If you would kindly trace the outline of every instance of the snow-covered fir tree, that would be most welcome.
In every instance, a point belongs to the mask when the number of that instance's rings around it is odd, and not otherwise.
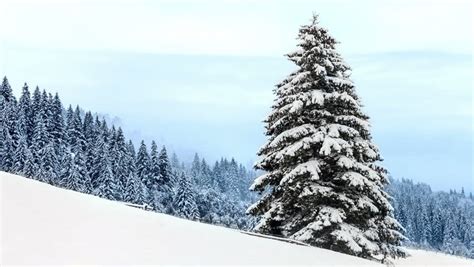
[[[260,217],[260,221],[255,230],[268,234],[287,237],[325,248],[370,259],[374,259],[405,256],[403,250],[399,247],[403,237],[399,223],[393,218],[393,209],[388,200],[389,196],[384,190],[387,180],[384,169],[376,165],[381,158],[377,147],[372,143],[369,128],[368,116],[362,111],[361,102],[355,91],[355,87],[349,76],[350,69],[336,50],[336,40],[328,34],[327,30],[319,26],[317,16],[313,16],[311,23],[300,28],[298,38],[298,49],[287,56],[298,68],[279,84],[275,90],[276,98],[272,107],[272,111],[266,120],[266,129],[269,140],[258,152],[260,159],[256,164],[256,168],[263,170],[265,174],[256,179],[251,189],[261,192],[269,192],[247,210],[252,214]]]
[[[29,147],[31,138],[32,138],[34,126],[34,115],[32,111],[32,107],[31,98],[29,90],[28,85],[25,83],[22,89],[22,93],[20,98],[19,101],[18,108],[19,116],[19,123],[23,125],[18,127],[23,128],[21,131],[26,131],[26,138],[27,144]]]
[[[51,103],[51,116],[50,121],[51,121],[50,125],[51,137],[53,140],[59,153],[60,153],[65,149],[66,141],[65,123],[63,117],[63,109],[62,104],[57,93],[56,93]]]
[[[125,181],[125,183],[123,189],[123,201],[130,203],[141,204],[145,203],[144,194],[144,188],[145,188],[134,172],[130,172],[129,175]]]
[[[0,87],[0,135],[0,169],[6,171],[12,171],[14,164],[14,147],[13,140],[10,135],[9,126],[10,126],[8,113],[10,112],[10,105],[13,103],[10,101],[6,101],[9,94],[9,86],[8,81],[5,77],[1,86]]]
[[[120,126],[113,136],[110,146],[111,146],[111,157],[113,174],[115,178],[119,183],[119,187],[123,187],[130,174],[132,166],[129,166],[132,164],[132,160],[129,154],[127,147],[126,141]]]
[[[142,140],[136,156],[136,173],[138,178],[143,184],[146,188],[148,192],[153,190],[153,185],[151,177],[151,159],[146,146],[145,142]],[[153,194],[147,194],[146,199],[146,203],[153,203],[154,199]]]
[[[171,167],[167,153],[166,149],[163,145],[158,157],[159,173],[159,179],[157,185],[159,195],[159,201],[168,212],[171,212],[172,208],[172,203],[173,199],[172,197],[173,193],[173,189],[175,180]]]
[[[14,98],[13,91],[6,76],[4,76],[2,83],[0,86],[0,96],[4,98],[5,102],[8,102],[13,101]]]
[[[119,181],[113,176],[111,159],[109,155],[109,146],[106,138],[107,134],[105,125],[101,133],[98,137],[96,153],[95,155],[97,164],[95,166],[96,172],[94,177],[95,181],[95,185],[93,191],[95,195],[112,200],[118,200],[123,199],[122,193],[119,189]]]
[[[191,182],[184,172],[180,174],[178,185],[179,183],[178,190],[176,196],[174,200],[175,204],[175,214],[181,217],[193,220],[199,219],[199,215],[198,210],[196,204],[195,193]]]
[[[26,134],[20,136],[19,142],[13,156],[13,162],[14,162],[12,170],[14,173],[18,173],[22,175],[25,175],[25,168],[28,168],[27,164],[31,164],[31,162],[28,162],[32,159],[29,156],[30,152],[28,147]]]
[[[73,112],[71,107],[68,108],[67,117],[67,132],[68,142],[71,149],[72,153],[76,153],[85,149],[85,137],[83,131],[83,125],[79,107],[77,106]]]
[[[38,151],[38,155],[37,166],[38,167],[37,176],[40,181],[47,182],[51,184],[57,184],[58,178],[58,160],[54,145],[51,141]]]
[[[62,169],[60,173],[60,178],[59,185],[65,188],[76,191],[86,193],[90,193],[90,180],[86,170],[85,159],[82,152],[79,152],[74,155],[70,153],[66,153],[62,161]]]

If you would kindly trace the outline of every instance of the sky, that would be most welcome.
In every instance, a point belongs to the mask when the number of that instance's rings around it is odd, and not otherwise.
[[[385,160],[382,164],[397,178],[403,177],[429,183],[436,190],[465,187],[467,191],[473,191],[473,59],[473,7],[470,1],[424,1],[420,0],[376,1],[222,1],[215,0],[193,1],[143,1],[108,0],[96,1],[0,0],[0,75],[7,75],[17,95],[24,83],[60,93],[63,102],[106,114],[134,140],[156,140],[189,160],[196,151],[211,161],[222,157],[234,157],[246,165],[256,160],[255,153],[265,141],[263,121],[273,101],[272,88],[296,67],[283,56],[295,49],[295,39],[299,26],[309,22],[313,11],[319,14],[321,23],[340,42],[338,49],[353,70],[352,76],[366,111],[370,116],[374,140],[379,146]]]

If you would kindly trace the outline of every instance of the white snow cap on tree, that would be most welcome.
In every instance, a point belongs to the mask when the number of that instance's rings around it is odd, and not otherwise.
[[[318,25],[318,17],[314,15],[311,23],[300,28],[298,38],[298,50],[286,56],[297,65],[298,69],[277,85],[275,91],[276,97],[271,112],[266,120],[266,133],[270,138],[257,154],[261,157],[255,167],[267,172],[256,179],[251,188],[256,191],[265,192],[263,197],[248,209],[249,213],[261,217],[256,230],[263,233],[292,238],[314,245],[366,258],[386,261],[391,257],[401,257],[406,254],[399,246],[404,237],[400,232],[402,228],[393,217],[393,211],[384,188],[388,181],[385,170],[374,163],[381,159],[378,149],[372,142],[368,117],[362,110],[361,102],[355,91],[355,87],[350,78],[350,69],[335,48],[337,42],[329,34],[327,30]]]

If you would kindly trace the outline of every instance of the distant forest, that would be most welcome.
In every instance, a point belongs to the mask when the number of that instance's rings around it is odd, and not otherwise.
[[[94,195],[112,200],[149,205],[154,211],[167,213],[189,219],[243,229],[249,229],[253,224],[253,219],[245,215],[245,211],[255,194],[248,190],[248,186],[255,176],[253,170],[248,170],[233,159],[222,158],[211,166],[196,154],[191,164],[182,163],[173,152],[170,157],[165,147],[159,148],[155,141],[148,147],[143,140],[135,150],[135,144],[124,136],[122,129],[107,125],[105,120],[89,111],[84,113],[79,106],[64,108],[58,95],[53,95],[36,87],[31,97],[28,85],[24,85],[19,101],[15,98],[6,76],[0,86],[0,156],[0,170],[17,174],[64,188]]]
[[[395,216],[405,229],[405,236],[408,238],[407,245],[426,249],[439,250],[451,254],[474,258],[474,199],[471,191],[467,196],[462,188],[460,191],[452,190],[449,192],[433,192],[428,184],[420,183],[415,183],[411,180],[405,179],[400,180],[393,180],[389,186],[388,191],[392,197],[392,201],[395,211]]]

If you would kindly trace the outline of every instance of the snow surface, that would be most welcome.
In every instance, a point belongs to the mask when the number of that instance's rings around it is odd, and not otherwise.
[[[293,265],[363,265],[382,266],[372,262],[327,250],[279,241],[259,235],[250,235],[234,230],[185,220],[166,215],[146,211],[96,197],[54,187],[37,181],[6,173],[0,171],[1,232],[0,265],[35,264],[112,264],[116,265],[139,264],[192,264],[209,265],[213,264],[226,265],[262,265],[266,264]],[[473,266],[474,262],[456,257],[430,252],[409,250],[413,257],[397,261],[396,265],[422,265],[429,266],[438,265],[451,266],[456,265]]]

